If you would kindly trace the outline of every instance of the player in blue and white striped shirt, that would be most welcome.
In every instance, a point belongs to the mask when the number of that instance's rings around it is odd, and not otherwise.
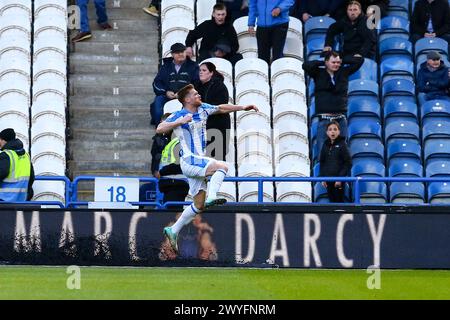
[[[209,115],[216,113],[230,113],[236,111],[248,111],[253,110],[258,111],[257,107],[253,105],[243,106],[224,104],[216,106],[201,102],[201,97],[191,84],[181,89],[178,93],[178,99],[183,105],[182,109],[174,113],[163,122],[158,125],[156,133],[160,134],[168,132],[173,130],[180,142],[181,149],[180,154],[180,164],[183,173],[188,179],[190,189],[189,192],[194,199],[194,203],[187,207],[173,226],[164,228],[164,234],[169,240],[173,249],[178,253],[177,239],[179,231],[193,219],[196,214],[201,213],[204,209],[214,205],[223,204],[227,200],[217,198],[217,193],[226,175],[228,168],[225,162],[205,157],[206,139],[206,122]],[[207,195],[206,194],[207,188],[206,177],[211,176],[209,188]]]

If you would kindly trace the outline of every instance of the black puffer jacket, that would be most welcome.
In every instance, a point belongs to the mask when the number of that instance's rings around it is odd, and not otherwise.
[[[330,138],[325,141],[320,154],[320,176],[348,176],[350,172],[352,164],[351,156],[347,145],[343,137],[339,136],[332,145]]]
[[[195,88],[202,97],[202,101],[208,103],[212,105],[216,105],[225,104],[229,103],[229,95],[228,90],[223,81],[223,76],[219,75],[211,77],[211,80],[205,83],[198,81],[194,84]],[[230,129],[231,125],[230,114],[217,114],[217,115],[208,116],[206,128],[208,129],[212,128],[219,129]]]
[[[8,176],[10,167],[10,160],[9,156],[5,153],[0,153],[0,181],[2,181]],[[15,139],[8,142],[1,150],[12,150],[16,152],[20,156],[24,155],[25,152],[22,141],[18,139]],[[35,179],[34,169],[31,163],[31,169],[29,182],[28,186],[28,190],[27,201],[33,197],[33,191],[32,186]]]
[[[410,29],[411,33],[416,34],[423,36],[427,31],[428,22],[431,15],[433,28],[435,32],[437,37],[450,32],[450,12],[449,5],[447,0],[435,0],[431,3],[428,2],[428,0],[418,0],[415,4],[412,16],[411,17]]]
[[[155,134],[153,137],[153,142],[151,150],[152,159],[151,164],[151,170],[152,174],[153,174],[158,171],[159,171],[159,166],[162,154],[162,152],[166,146],[170,141],[170,136],[165,134]]]

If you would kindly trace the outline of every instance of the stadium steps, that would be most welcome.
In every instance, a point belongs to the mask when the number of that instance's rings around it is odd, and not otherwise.
[[[89,40],[77,43],[71,43],[69,89],[70,93],[69,106],[70,119],[68,168],[72,179],[80,175],[119,176],[149,176],[151,158],[150,151],[154,128],[150,126],[149,104],[153,99],[152,81],[158,70],[159,55],[158,50],[158,28],[157,19],[146,14],[141,9],[149,4],[149,0],[107,0],[107,11],[112,30],[100,30],[96,22],[96,17],[93,2],[89,3],[89,17],[93,37]],[[81,183],[79,190],[79,200],[93,200],[93,183]]]

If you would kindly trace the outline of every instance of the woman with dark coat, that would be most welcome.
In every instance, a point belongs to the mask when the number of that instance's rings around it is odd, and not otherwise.
[[[332,120],[327,126],[327,131],[326,131],[328,138],[324,143],[320,155],[320,172],[319,176],[330,177],[344,177],[349,175],[352,164],[351,156],[344,137],[340,136],[340,130],[338,122]],[[345,187],[345,183],[338,181],[328,181],[321,184],[326,188],[330,202],[344,202]]]
[[[225,104],[229,103],[229,95],[228,90],[224,83],[224,77],[216,70],[216,66],[210,62],[205,62],[200,65],[199,80],[194,84],[195,88],[201,96],[203,102],[213,105]],[[225,157],[228,151],[229,138],[231,125],[230,114],[218,114],[209,116],[206,125],[208,139],[206,153],[207,151],[207,156],[220,160],[225,161]],[[222,145],[221,149],[216,144]],[[219,143],[221,139],[223,143]]]

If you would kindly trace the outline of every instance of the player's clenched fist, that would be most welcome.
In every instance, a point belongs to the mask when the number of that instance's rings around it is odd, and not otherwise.
[[[192,114],[188,114],[184,116],[185,117],[180,118],[179,123],[184,124],[188,123],[192,121]]]
[[[248,106],[244,106],[243,110],[246,111],[255,110],[257,112],[260,110],[256,107],[258,106],[252,105],[246,105]]]

